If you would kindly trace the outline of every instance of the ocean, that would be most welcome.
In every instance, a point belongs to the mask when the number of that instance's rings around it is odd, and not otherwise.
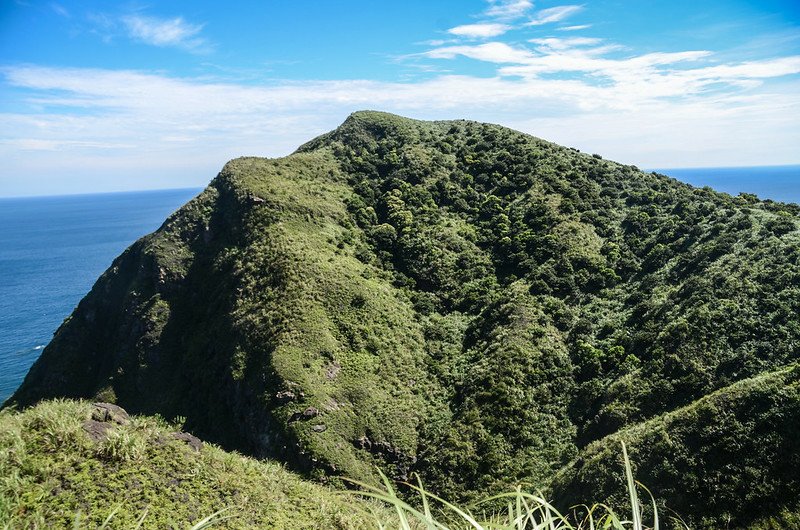
[[[771,199],[776,201],[800,203],[800,165],[785,165],[781,166],[736,167],[726,168],[700,168],[656,169],[652,171],[665,174],[698,187],[709,186],[715,190],[724,192],[735,196],[742,192],[755,193],[760,199]]]
[[[0,199],[0,404],[13,393],[58,327],[92,286],[99,276],[123,250],[140,237],[157,229],[168,215],[199,193],[200,189],[182,189],[121,193]]]
[[[0,199],[0,403],[12,394],[57,328],[87,292],[99,276],[124,249],[140,237],[157,229],[167,216],[198,193],[199,189],[174,190],[50,197]],[[697,186],[706,186],[735,195],[741,192],[755,193],[761,198],[800,203],[800,165],[744,168],[658,169],[656,171]]]

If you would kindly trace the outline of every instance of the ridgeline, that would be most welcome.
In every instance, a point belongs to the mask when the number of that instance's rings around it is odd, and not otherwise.
[[[638,477],[660,501],[697,527],[783,524],[800,511],[800,317],[800,207],[744,194],[734,197],[566,148],[500,126],[464,121],[421,122],[379,112],[357,112],[337,128],[281,159],[241,158],[228,162],[207,189],[117,258],[58,331],[8,404],[23,408],[49,398],[82,398],[116,403],[137,414],[185,418],[185,428],[204,439],[255,457],[277,459],[307,476],[338,485],[342,476],[372,482],[377,466],[401,481],[418,472],[429,491],[467,501],[518,483],[547,489],[563,505],[594,500],[625,503],[617,440],[627,441]]]

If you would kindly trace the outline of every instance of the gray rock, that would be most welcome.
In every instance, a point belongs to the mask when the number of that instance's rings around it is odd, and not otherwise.
[[[296,399],[295,393],[289,390],[284,390],[276,393],[275,397],[279,402],[284,403]]]
[[[199,452],[204,444],[200,439],[189,433],[183,432],[177,432],[175,433],[171,433],[171,435],[174,439],[185,442],[193,449]]]
[[[115,423],[119,425],[126,425],[130,422],[130,418],[127,412],[122,407],[109,403],[97,402],[99,403],[92,403],[94,408],[92,412],[91,418],[99,422],[108,422]]]
[[[107,436],[107,432],[112,426],[110,423],[102,422],[92,419],[87,419],[82,425],[83,429],[93,441],[98,442],[106,438]]]
[[[288,421],[289,423],[301,420],[306,421],[311,419],[319,415],[319,411],[316,407],[310,406],[301,412],[295,412],[289,416]]]
[[[331,380],[336,378],[340,371],[341,367],[339,363],[335,361],[327,364],[325,368],[325,374],[327,378]]]
[[[315,417],[319,415],[319,410],[311,405],[302,412],[302,418],[303,420],[307,420]]]

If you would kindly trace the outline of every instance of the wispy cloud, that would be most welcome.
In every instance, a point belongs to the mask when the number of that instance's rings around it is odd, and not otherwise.
[[[452,59],[458,56],[462,56],[481,61],[495,63],[527,63],[535,58],[530,51],[524,49],[516,48],[501,42],[491,42],[477,45],[462,45],[439,47],[419,55],[434,59]]]
[[[498,36],[503,34],[510,30],[511,26],[505,24],[495,23],[480,23],[478,24],[472,24],[457,26],[446,31],[453,35],[474,38],[488,38]]]
[[[448,33],[457,37],[463,37],[471,39],[490,38],[497,37],[520,27],[520,23],[512,24],[511,22],[520,18],[533,8],[533,3],[529,0],[489,0],[489,7],[483,12],[482,17],[490,20],[481,22],[456,26],[447,30]],[[525,26],[537,26],[561,21],[584,8],[580,5],[565,5],[541,10],[535,14],[534,18],[523,24]]]
[[[709,50],[696,50],[619,55],[625,48],[615,43],[588,37],[543,37],[530,39],[528,46],[497,41],[474,44],[465,43],[435,47],[417,55],[432,60],[447,60],[462,57],[496,65],[498,79],[518,79],[504,86],[524,86],[543,98],[552,97],[566,101],[583,111],[592,111],[603,108],[631,111],[670,100],[677,108],[691,100],[723,96],[730,102],[744,90],[754,91],[766,80],[800,73],[800,56],[795,56],[734,63],[713,62],[714,53]]]
[[[583,6],[569,5],[534,12],[530,1],[491,1],[474,23],[452,28],[446,38],[427,42],[423,52],[411,56],[415,67],[425,71],[410,81],[388,82],[360,79],[284,82],[233,82],[221,77],[188,78],[143,71],[17,66],[0,67],[0,79],[10,90],[13,112],[0,113],[0,157],[4,162],[0,186],[21,174],[80,176],[92,171],[96,177],[146,175],[138,187],[158,187],[157,175],[192,175],[196,184],[212,176],[224,160],[243,155],[277,156],[289,153],[307,139],[338,125],[348,113],[360,108],[376,108],[426,119],[466,118],[497,122],[552,140],[645,167],[797,163],[796,145],[800,145],[800,56],[794,52],[775,57],[774,49],[733,60],[731,54],[712,50],[710,45],[682,51],[639,53],[612,40],[556,32],[584,29],[589,25],[558,27]],[[170,46],[195,52],[208,47],[200,26],[180,18],[157,19],[139,14],[125,17],[110,15],[98,17],[95,28],[117,38],[128,36],[155,46]],[[463,66],[457,57],[481,62],[483,75],[451,75],[446,68]],[[215,69],[214,75],[243,79],[231,73]],[[515,29],[514,40],[502,35]]]
[[[16,139],[4,139],[0,140],[0,145],[4,145],[12,147],[20,151],[42,151],[61,152],[67,150],[77,149],[80,150],[85,149],[90,150],[105,149],[109,150],[124,149],[129,149],[135,147],[131,144],[111,143],[104,141],[80,141],[65,139],[46,139],[24,138]]]
[[[590,24],[584,24],[582,25],[574,25],[556,28],[557,30],[562,31],[576,31],[590,28],[593,26]]]
[[[458,37],[475,38],[489,38],[501,35],[515,28],[509,23],[525,15],[533,6],[533,2],[529,0],[488,0],[488,7],[480,17],[485,21],[477,23],[460,25],[446,30],[450,34]]]
[[[164,47],[176,47],[191,51],[201,51],[207,46],[207,42],[202,38],[198,36],[204,26],[186,22],[182,17],[168,18],[161,18],[136,14],[122,17],[122,22],[129,36],[134,39],[149,45]]]
[[[144,72],[34,67],[13,67],[4,69],[5,82],[29,94],[21,104],[37,108],[37,112],[0,114],[0,152],[9,174],[31,163],[30,151],[36,151],[36,167],[65,174],[87,171],[126,173],[195,172],[201,179],[209,177],[225,159],[246,154],[273,156],[291,152],[298,144],[338,124],[350,111],[361,108],[378,108],[418,117],[436,119],[464,117],[504,123],[552,140],[600,152],[625,162],[654,167],[685,164],[763,163],[767,151],[773,163],[792,162],[800,136],[794,116],[800,114],[800,82],[788,80],[777,88],[758,90],[759,80],[800,73],[800,57],[666,70],[659,67],[702,59],[702,52],[643,55],[602,64],[598,58],[584,57],[588,64],[571,66],[611,77],[600,85],[578,78],[541,77],[538,73],[557,70],[557,59],[541,65],[537,54],[497,43],[439,50],[440,57],[463,55],[500,64],[500,69],[533,68],[537,75],[479,77],[442,74],[425,81],[403,83],[357,80],[297,82],[255,86],[167,76]],[[687,146],[703,145],[706,150],[687,159]],[[740,90],[708,90],[724,82]],[[741,82],[752,83],[742,90]]]
[[[534,6],[532,0],[489,0],[489,6],[484,13],[488,17],[504,20],[510,20],[518,18],[522,16]]]
[[[602,40],[597,38],[579,37],[559,38],[549,37],[547,38],[539,38],[529,39],[529,42],[539,45],[540,49],[550,51],[565,50],[578,47],[591,46],[599,44]]]
[[[54,2],[50,4],[51,10],[60,16],[66,18],[71,18],[71,13],[62,5]]]
[[[537,12],[535,18],[527,24],[534,26],[558,22],[563,20],[582,10],[584,6],[578,5],[563,5],[541,10]]]

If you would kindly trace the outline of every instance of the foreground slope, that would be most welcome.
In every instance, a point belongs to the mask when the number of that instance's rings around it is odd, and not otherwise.
[[[376,463],[400,479],[418,470],[432,489],[446,496],[470,496],[517,481],[541,484],[595,440],[687,406],[717,390],[793,363],[800,355],[800,207],[745,196],[733,197],[568,149],[502,127],[465,121],[421,122],[382,113],[362,112],[283,159],[242,158],[229,162],[208,189],[118,258],[61,328],[10,402],[23,407],[50,396],[95,397],[119,402],[133,411],[185,417],[192,432],[252,454],[277,456],[322,478],[342,475],[368,479]],[[789,505],[797,498],[796,490],[783,490],[780,502]],[[691,421],[700,430],[715,420],[699,415]],[[722,471],[729,462],[722,460],[702,464]],[[654,458],[647,464],[655,474],[665,462]]]
[[[17,414],[0,412],[0,528],[97,528],[109,518],[108,528],[135,528],[140,520],[143,528],[186,528],[223,509],[224,528],[371,528],[369,511],[384,515],[378,507],[319,485],[302,480],[279,465],[228,453],[183,434],[177,434],[163,420],[141,417],[128,418],[124,411],[105,418],[97,414],[105,410],[85,402],[51,401]]]

